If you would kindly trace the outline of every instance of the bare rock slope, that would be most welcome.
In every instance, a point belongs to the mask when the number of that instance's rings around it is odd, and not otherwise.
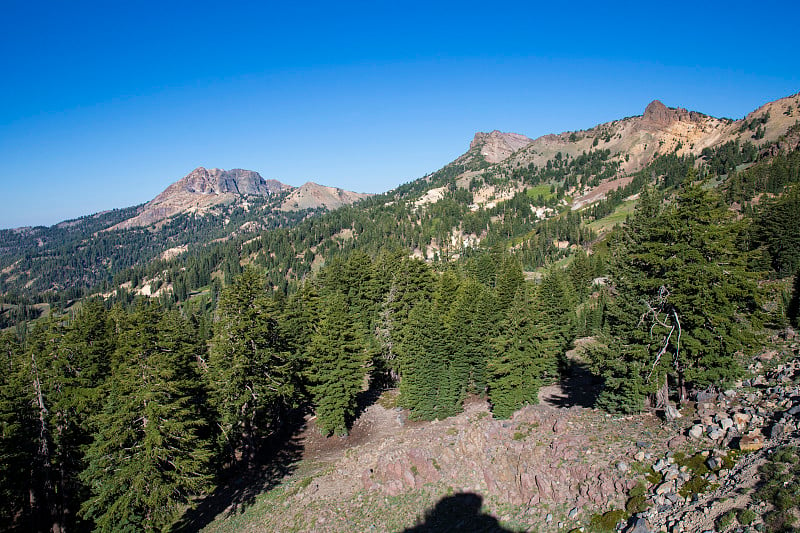
[[[344,190],[340,188],[325,186],[310,182],[309,182],[292,191],[283,203],[281,209],[285,211],[289,211],[319,208],[323,207],[331,210],[354,203],[372,195],[369,194],[352,192]]]

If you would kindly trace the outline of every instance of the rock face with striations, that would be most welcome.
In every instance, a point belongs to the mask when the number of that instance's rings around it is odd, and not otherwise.
[[[228,193],[243,195],[267,195],[277,193],[289,187],[275,180],[264,180],[257,172],[240,169],[234,169],[227,171],[218,168],[208,169],[198,167],[189,174],[169,187],[152,201],[159,202],[179,192],[184,192],[207,195],[212,194],[218,195]]]

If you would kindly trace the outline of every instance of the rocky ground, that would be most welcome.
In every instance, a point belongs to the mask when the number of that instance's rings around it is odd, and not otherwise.
[[[766,507],[751,500],[759,467],[780,444],[800,442],[800,342],[789,331],[778,350],[762,354],[750,368],[753,377],[722,393],[704,395],[667,418],[649,414],[625,417],[610,415],[591,408],[591,377],[577,365],[570,380],[542,391],[542,404],[523,408],[509,420],[493,420],[485,401],[473,397],[460,415],[435,422],[408,421],[408,412],[394,406],[396,391],[387,391],[361,414],[347,438],[322,438],[311,419],[297,439],[298,456],[277,482],[267,485],[248,502],[229,505],[207,526],[208,531],[405,531],[455,531],[464,530],[507,531],[599,531],[603,522],[623,531],[714,531],[721,515],[732,509],[752,509],[761,517]],[[746,527],[731,526],[731,531],[759,530],[759,519]]]

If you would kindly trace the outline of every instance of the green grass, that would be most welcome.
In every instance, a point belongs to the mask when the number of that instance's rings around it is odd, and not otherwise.
[[[638,200],[629,200],[619,206],[609,215],[601,219],[591,222],[588,226],[590,229],[598,233],[603,233],[610,230],[617,225],[623,224],[628,216],[633,214],[637,201]]]
[[[555,193],[551,192],[551,184],[540,184],[527,189],[526,190],[526,194],[529,198],[534,200],[541,196],[545,201],[551,198],[556,196]]]

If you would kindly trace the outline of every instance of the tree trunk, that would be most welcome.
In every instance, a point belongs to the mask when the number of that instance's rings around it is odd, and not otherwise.
[[[662,408],[666,407],[669,403],[669,396],[668,379],[665,373],[663,384],[660,389],[656,393],[656,408]]]

